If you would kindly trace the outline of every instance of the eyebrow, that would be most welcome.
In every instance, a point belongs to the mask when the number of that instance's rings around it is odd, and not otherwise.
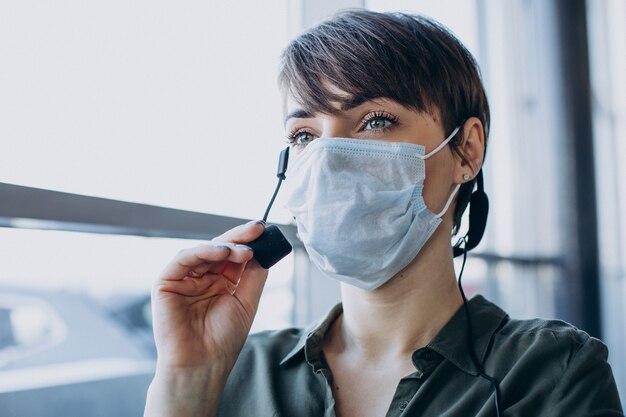
[[[346,111],[355,108],[368,101],[372,101],[373,99],[363,95],[356,95],[351,97],[347,100],[341,104],[340,111]],[[290,113],[286,116],[284,120],[285,125],[289,119],[294,118],[310,118],[314,117],[313,113],[309,111],[303,109],[299,109]]]
[[[284,121],[285,125],[289,119],[294,118],[310,118],[314,115],[310,112],[302,109],[298,109],[290,113],[285,117]]]

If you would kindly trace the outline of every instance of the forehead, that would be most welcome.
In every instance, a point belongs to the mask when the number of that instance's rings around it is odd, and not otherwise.
[[[295,100],[292,95],[285,95],[284,99],[283,100],[283,117],[286,117],[286,115],[293,111],[297,109],[302,109],[302,105]]]
[[[322,80],[321,83],[323,89],[328,93],[340,99],[340,101],[332,101],[328,103],[338,111],[342,110],[342,106],[346,103],[350,103],[354,98],[352,95],[326,80]],[[304,109],[304,106],[298,101],[297,101],[293,95],[286,93],[283,102],[283,116],[286,116],[288,113],[299,109],[310,110],[312,109]]]

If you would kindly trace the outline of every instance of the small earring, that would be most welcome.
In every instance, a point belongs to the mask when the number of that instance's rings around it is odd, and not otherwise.
[[[469,180],[470,176],[466,173],[464,174],[463,175],[463,180],[465,181]]]

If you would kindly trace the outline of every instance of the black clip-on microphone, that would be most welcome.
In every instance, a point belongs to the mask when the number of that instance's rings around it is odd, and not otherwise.
[[[278,262],[292,251],[292,247],[278,227],[275,225],[268,225],[265,229],[261,236],[255,240],[246,244],[254,251],[254,257],[263,268],[268,269]],[[289,146],[280,153],[277,175],[279,180],[273,195],[270,201],[263,217],[263,221],[267,221],[267,217],[281,186],[282,182],[285,178],[285,174],[287,169],[289,153]]]
[[[467,240],[465,248],[461,247],[462,239],[453,247],[453,257],[462,256],[464,252],[475,248],[480,242],[483,236],[486,226],[489,208],[489,203],[487,195],[484,190],[484,184],[482,168],[477,175],[477,189],[471,194],[469,206],[469,228],[467,234]]]

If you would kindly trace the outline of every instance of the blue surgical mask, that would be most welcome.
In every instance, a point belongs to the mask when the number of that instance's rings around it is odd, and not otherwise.
[[[437,228],[460,186],[455,187],[441,212],[433,213],[426,206],[422,195],[425,176],[425,160],[443,148],[458,131],[459,126],[436,148],[426,155],[424,146],[406,143],[344,138],[317,138],[299,152],[293,152],[285,188],[287,192],[286,207],[294,217],[299,235],[313,263],[326,275],[366,290],[376,289],[392,278],[412,261]]]

